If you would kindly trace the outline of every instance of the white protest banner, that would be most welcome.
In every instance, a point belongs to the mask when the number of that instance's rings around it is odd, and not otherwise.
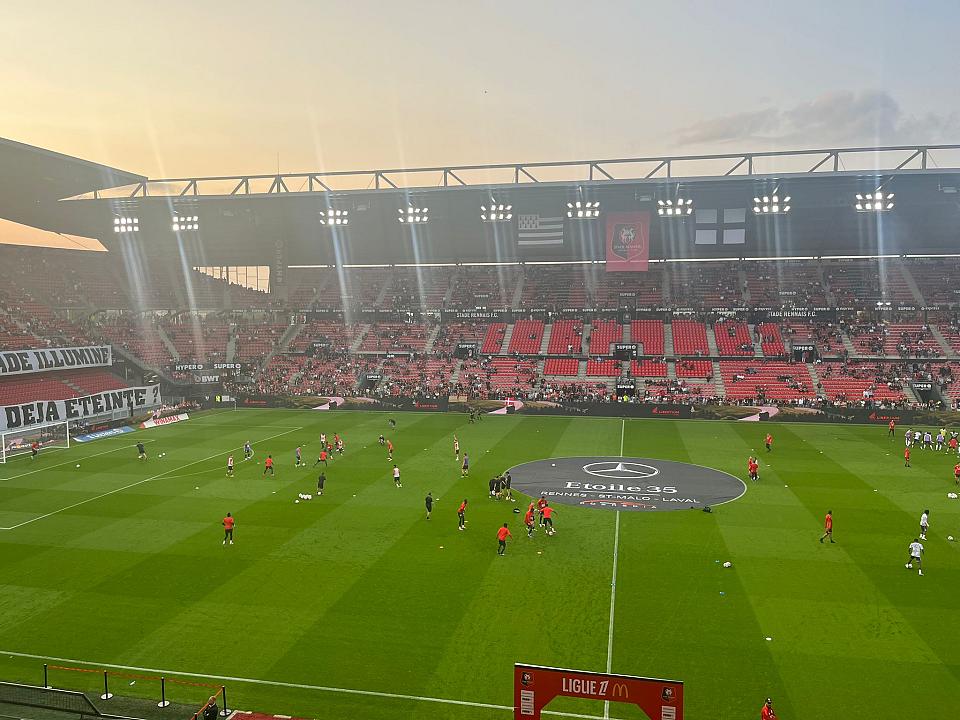
[[[0,377],[57,370],[108,366],[112,365],[112,349],[110,345],[98,346],[32,349],[8,351],[0,351]]]
[[[46,400],[6,406],[0,408],[0,432],[31,427],[50,423],[82,419],[124,410],[136,412],[145,408],[161,404],[160,385],[155,385],[125,388],[120,390],[110,390],[82,397],[51,401]]]

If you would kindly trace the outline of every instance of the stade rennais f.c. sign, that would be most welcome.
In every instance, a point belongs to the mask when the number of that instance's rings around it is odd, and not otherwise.
[[[698,465],[657,459],[613,456],[582,456],[553,458],[524,463],[511,468],[512,487],[534,497],[545,496],[549,502],[624,511],[663,511],[707,507],[736,500],[746,492],[746,485],[742,480],[722,471]]]

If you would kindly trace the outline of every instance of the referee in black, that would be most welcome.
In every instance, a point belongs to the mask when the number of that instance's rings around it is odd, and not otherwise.
[[[323,495],[323,493],[325,482],[325,473],[321,472],[318,478],[317,487],[317,495]]]
[[[432,492],[428,492],[425,498],[426,518],[428,521],[431,517],[431,514],[434,501],[432,496]]]

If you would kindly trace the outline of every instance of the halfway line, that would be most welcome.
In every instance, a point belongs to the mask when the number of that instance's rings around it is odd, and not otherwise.
[[[615,517],[615,536],[614,547],[609,619],[607,656],[606,663],[606,674],[612,673],[612,661],[614,630],[615,608],[617,578],[618,558],[620,515],[620,511],[618,510]],[[604,701],[604,718],[609,718],[609,701]]]

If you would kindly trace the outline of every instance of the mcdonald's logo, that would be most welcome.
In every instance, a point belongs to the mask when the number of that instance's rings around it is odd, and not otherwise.
[[[612,698],[618,698],[622,696],[625,700],[629,698],[629,690],[627,685],[623,683],[614,683],[612,690]]]

